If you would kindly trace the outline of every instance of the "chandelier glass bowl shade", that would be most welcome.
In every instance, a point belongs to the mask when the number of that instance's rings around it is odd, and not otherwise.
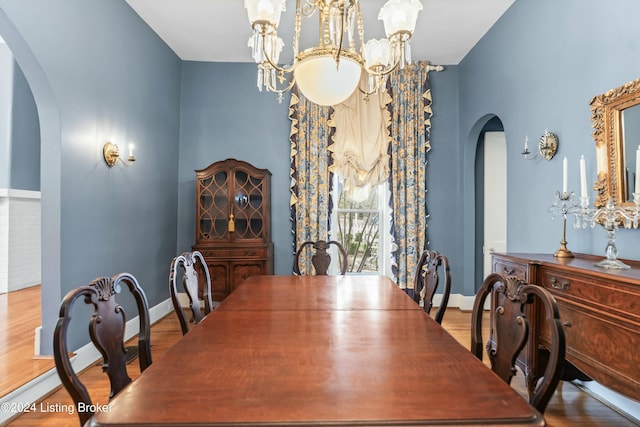
[[[293,46],[293,64],[282,66],[277,63],[284,44],[277,32],[281,15],[285,8],[286,0],[244,0],[253,33],[248,44],[252,49],[252,56],[258,67],[258,88],[278,93],[281,101],[283,92],[290,90],[295,84],[307,99],[319,105],[335,105],[344,101],[357,89],[363,71],[369,74],[369,87],[362,91],[368,94],[384,86],[387,75],[399,65],[411,62],[409,41],[415,29],[418,14],[422,7],[420,0],[388,0],[379,12],[378,19],[383,20],[387,39],[372,40],[365,44],[363,40],[363,28],[359,0],[296,0]],[[319,35],[318,45],[302,51],[298,50],[303,17],[311,17],[317,13],[319,21]]]

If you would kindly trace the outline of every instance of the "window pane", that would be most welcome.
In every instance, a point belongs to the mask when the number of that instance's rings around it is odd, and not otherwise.
[[[373,210],[378,211],[378,187],[367,186],[361,189],[357,189],[351,197],[348,197],[342,186],[339,180],[339,196],[338,209],[340,210],[344,209]]]
[[[355,194],[353,198],[347,196],[346,192],[340,191],[338,202],[337,217],[338,239],[347,253],[348,259],[347,272],[366,273],[379,273],[379,220],[378,187],[365,187],[359,194]]]

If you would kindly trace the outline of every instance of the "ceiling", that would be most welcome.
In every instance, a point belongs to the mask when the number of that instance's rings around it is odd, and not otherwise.
[[[252,32],[242,0],[125,0],[137,13],[165,42],[182,60],[213,62],[252,62],[247,42]],[[413,60],[428,60],[435,65],[454,65],[459,63],[464,57],[515,0],[422,0],[424,8],[420,13],[416,29],[411,42]],[[361,0],[361,10],[364,23],[364,39],[385,37],[382,22],[377,20],[378,11],[386,0]],[[283,14],[278,32],[286,44],[281,58],[285,62],[290,61],[293,32],[293,16],[296,2],[287,0],[287,11]],[[303,18],[300,51],[317,44],[317,19],[315,14],[313,18]]]

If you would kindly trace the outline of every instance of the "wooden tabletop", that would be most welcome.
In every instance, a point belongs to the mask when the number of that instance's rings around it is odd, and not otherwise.
[[[233,298],[226,298],[219,307],[225,310],[330,310],[399,309],[422,310],[419,306],[403,292],[399,290],[398,286],[386,277],[382,276],[352,275],[344,276],[252,276],[243,283],[248,286],[240,286],[233,293]]]
[[[216,309],[110,402],[109,411],[97,414],[90,424],[96,426],[160,426],[217,425],[221,426],[384,425],[545,425],[542,417],[530,405],[420,309],[413,301],[388,279],[375,277],[317,277],[262,276],[251,278],[241,285]]]

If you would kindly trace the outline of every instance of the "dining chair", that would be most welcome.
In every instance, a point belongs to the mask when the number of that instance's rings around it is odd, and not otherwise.
[[[172,259],[169,276],[170,292],[173,305],[181,326],[182,334],[186,334],[190,329],[189,323],[197,324],[208,314],[213,310],[213,305],[211,295],[211,282],[210,275],[207,264],[202,255],[198,250],[191,252],[185,252]],[[178,287],[178,277],[182,277],[182,287],[188,297],[189,303],[189,309],[191,313],[191,319],[188,319],[184,309],[180,303]],[[200,276],[197,270],[204,272],[203,277],[202,286],[200,286]]]
[[[311,257],[311,261],[316,275],[327,275],[331,262],[331,257],[327,251],[332,244],[337,248],[339,257],[339,271],[341,275],[346,274],[347,264],[347,256],[346,252],[341,244],[334,240],[329,241],[321,240],[315,241],[306,241],[301,244],[297,250],[294,262],[294,273],[301,276],[300,262],[300,258],[307,249],[308,246],[315,251]]]
[[[421,255],[417,265],[414,280],[414,301],[419,304],[421,302],[425,312],[429,315],[433,304],[433,298],[440,285],[442,278],[442,298],[440,302],[434,319],[441,325],[447,307],[451,288],[451,279],[449,263],[446,256],[435,251],[429,250],[425,250]]]
[[[150,320],[147,299],[136,278],[128,273],[122,273],[112,277],[100,277],[95,279],[88,285],[78,287],[68,292],[61,303],[58,320],[54,331],[53,348],[55,366],[62,383],[71,396],[75,404],[81,425],[85,424],[94,414],[90,395],[71,365],[70,354],[67,341],[67,336],[73,305],[80,297],[84,297],[84,303],[93,307],[93,312],[89,322],[89,334],[91,340],[103,357],[102,370],[108,375],[110,382],[110,399],[117,394],[132,381],[128,374],[126,364],[132,359],[131,354],[137,352],[141,372],[151,365]],[[135,299],[139,318],[138,347],[125,347],[124,338],[127,318],[124,309],[116,300],[115,296],[120,293],[122,284],[126,285]]]
[[[483,349],[482,326],[483,312],[486,299],[490,295],[490,321],[489,338],[485,346],[493,370],[509,385],[516,372],[516,358],[528,342],[532,343],[534,338],[530,331],[529,321],[526,316],[526,306],[536,303],[544,313],[544,322],[550,335],[550,341],[547,349],[549,353],[543,378],[532,386],[529,395],[529,403],[541,413],[543,413],[561,378],[565,354],[565,337],[555,299],[545,288],[527,283],[513,276],[505,276],[495,272],[487,276],[476,296],[472,313],[472,327],[471,350],[475,356],[482,360]]]

